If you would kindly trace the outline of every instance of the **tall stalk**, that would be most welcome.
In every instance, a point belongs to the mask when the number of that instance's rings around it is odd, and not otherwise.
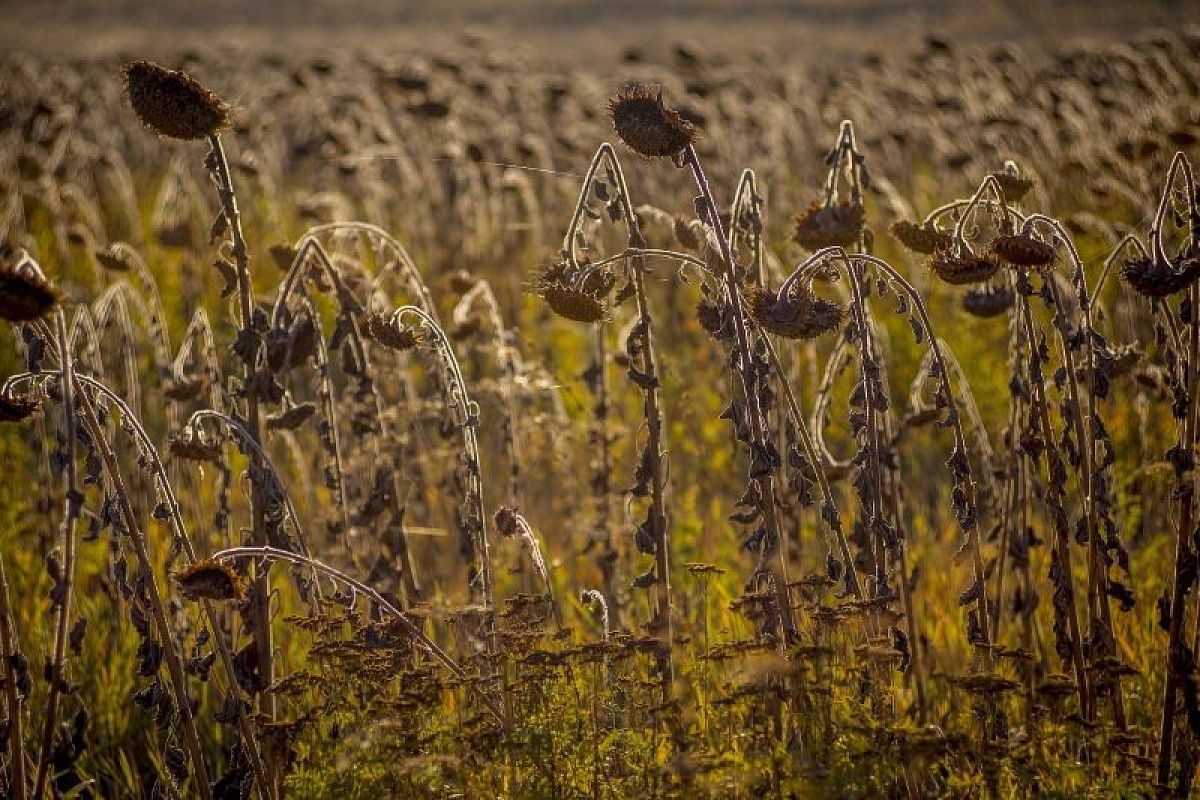
[[[713,229],[719,248],[726,304],[733,322],[735,357],[749,423],[751,447],[758,453],[769,453],[770,438],[760,402],[759,382],[746,321],[745,308],[729,240],[724,231],[718,207],[694,145],[689,142],[679,157],[681,163],[690,169],[709,225]],[[766,576],[775,594],[785,641],[795,632],[793,611],[787,586],[788,580],[785,550],[781,545],[776,547],[779,557],[779,573],[770,565],[771,545],[781,543],[781,531],[778,519],[778,504],[775,496],[774,469],[772,464],[757,480],[762,493],[762,509],[764,517],[765,539],[760,545],[756,575]]]
[[[76,546],[75,525],[81,513],[84,498],[80,490],[76,460],[77,432],[74,361],[70,347],[64,311],[59,307],[54,314],[54,340],[57,346],[61,370],[59,386],[62,396],[65,438],[64,445],[65,471],[64,515],[61,526],[61,543],[63,558],[56,581],[54,602],[56,607],[54,645],[47,675],[49,682],[33,795],[41,798],[48,777],[57,723],[58,702],[65,683],[64,668],[69,636],[71,605],[76,563]]]
[[[1161,713],[1156,777],[1159,785],[1166,786],[1170,779],[1177,697],[1181,676],[1195,663],[1195,651],[1185,644],[1185,600],[1194,580],[1195,554],[1189,541],[1195,524],[1195,455],[1198,437],[1197,427],[1200,410],[1200,387],[1197,382],[1200,371],[1200,323],[1197,319],[1200,290],[1194,281],[1188,291],[1190,313],[1184,383],[1187,393],[1186,414],[1177,446],[1181,459],[1176,468],[1179,504],[1169,618],[1167,672]],[[1189,203],[1195,215],[1196,187],[1189,163],[1177,153],[1171,165],[1150,231],[1152,257],[1156,263],[1167,260],[1161,238],[1176,172],[1183,171]]]
[[[625,255],[636,303],[637,319],[626,348],[638,361],[636,381],[644,396],[644,416],[647,428],[646,458],[649,469],[650,510],[646,523],[655,560],[652,588],[653,618],[651,624],[662,641],[658,655],[660,675],[664,699],[669,696],[674,675],[671,650],[674,637],[670,573],[670,549],[669,520],[666,508],[666,461],[664,431],[665,427],[652,319],[645,284],[646,263],[644,252],[646,245],[623,171],[611,145],[603,142],[594,156],[585,177],[573,217],[563,241],[563,252],[577,268],[576,236],[595,177],[600,167],[605,165],[607,177],[615,184],[621,216],[626,225],[629,250]]]
[[[1066,653],[1060,646],[1059,655],[1073,665],[1082,716],[1087,717],[1090,712],[1090,698],[1089,681],[1084,661],[1074,584],[1069,528],[1064,507],[1065,464],[1056,444],[1045,394],[1044,378],[1041,372],[1042,358],[1039,354],[1039,343],[1027,294],[1019,290],[1017,294],[1018,312],[1030,350],[1029,377],[1032,390],[1031,412],[1045,450],[1048,477],[1046,501],[1050,507],[1055,543],[1052,553],[1051,577],[1055,584],[1055,618],[1066,617],[1068,641]]]
[[[248,248],[243,234],[239,209],[225,153],[219,134],[213,133],[208,138],[210,150],[205,162],[216,187],[221,208],[230,235],[235,268],[240,318],[238,334],[239,353],[243,364],[243,385],[249,387],[257,369],[262,343],[255,317]],[[270,594],[269,573],[254,574],[251,588],[252,600],[253,635],[259,656],[260,673],[265,684],[270,685],[275,681],[274,648],[270,614]],[[251,480],[250,493],[252,542],[257,546],[268,545],[264,513],[264,503],[260,487]],[[258,399],[253,392],[247,392],[247,427],[256,445],[262,443],[262,422]],[[278,716],[274,694],[262,693],[257,700],[270,722]],[[268,771],[274,777],[275,767],[268,755]]]
[[[0,655],[4,672],[4,689],[8,719],[9,785],[12,800],[26,800],[25,758],[23,734],[24,698],[20,693],[17,665],[24,661],[15,632],[9,597],[9,588],[3,558],[0,556]]]
[[[173,641],[173,634],[154,572],[145,535],[129,500],[115,455],[96,416],[91,403],[85,392],[79,392],[80,408],[84,423],[102,460],[109,479],[113,486],[117,503],[136,553],[140,568],[144,574],[150,610],[161,639],[163,657],[166,663],[184,739],[194,770],[193,785],[198,795],[206,800],[211,797],[210,783],[190,698],[187,692],[184,670]]]

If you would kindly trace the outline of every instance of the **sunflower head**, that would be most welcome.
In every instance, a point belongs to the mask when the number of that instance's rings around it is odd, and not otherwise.
[[[1180,259],[1176,264],[1149,257],[1139,257],[1125,262],[1121,269],[1121,276],[1135,292],[1150,298],[1164,298],[1178,293],[1188,288],[1200,275],[1200,259],[1193,257]]]
[[[641,84],[631,84],[622,88],[608,103],[607,110],[615,131],[622,143],[632,151],[646,158],[668,157],[675,156],[695,142],[697,134],[694,126],[677,111],[664,104],[660,87]]]
[[[845,309],[840,304],[818,297],[807,287],[793,287],[786,297],[781,293],[770,289],[752,289],[748,297],[751,317],[761,328],[780,337],[792,339],[811,339],[839,328],[845,317]]]
[[[214,134],[229,124],[229,109],[222,100],[186,73],[168,69],[150,61],[140,60],[127,64],[123,71],[127,96],[134,111],[142,122],[162,136],[184,140],[202,139]]]
[[[796,217],[792,238],[799,245],[814,252],[825,247],[851,247],[856,244],[863,230],[865,216],[862,204],[845,200],[826,205],[814,200],[807,210]]]
[[[209,441],[191,431],[185,431],[184,433],[172,435],[169,440],[169,451],[173,457],[194,462],[205,462],[217,464],[221,462],[223,450],[222,444],[218,441]]]
[[[362,321],[362,331],[366,337],[390,349],[400,351],[408,351],[425,344],[428,338],[422,329],[405,325],[396,325],[391,323],[388,318],[381,314],[371,313],[365,316]]]
[[[937,253],[929,259],[928,266],[942,281],[954,285],[964,285],[986,282],[1000,270],[1001,262],[993,256],[969,253],[957,254],[948,251]]]
[[[559,316],[576,322],[589,323],[600,322],[608,317],[609,311],[605,296],[615,283],[615,276],[610,280],[606,277],[607,271],[594,271],[578,276],[565,259],[546,263],[533,280],[533,293],[540,297]]]
[[[1006,202],[1017,202],[1024,198],[1034,186],[1034,180],[1021,176],[1013,164],[1011,168],[991,173],[992,177],[997,181],[1003,191]]]
[[[12,322],[28,322],[45,317],[52,311],[59,299],[59,293],[41,274],[23,249],[12,250],[0,245],[0,319]]]
[[[974,316],[982,318],[992,318],[1003,314],[1014,305],[1015,297],[1014,292],[1008,287],[989,284],[970,288],[966,291],[961,300],[963,309]]]
[[[244,585],[239,575],[228,565],[216,560],[210,559],[197,562],[175,573],[174,577],[181,593],[186,598],[192,600],[240,600],[244,593]]]
[[[939,229],[932,223],[921,225],[908,220],[896,220],[889,226],[889,231],[904,247],[913,252],[925,255],[930,255],[949,248],[952,242],[952,235]]]
[[[10,396],[0,395],[0,422],[19,422],[29,418],[42,406],[41,398],[31,395]]]
[[[1017,233],[997,236],[990,244],[989,250],[995,257],[1008,264],[1018,267],[1042,268],[1051,265],[1055,258],[1055,251],[1053,246],[1027,234]]]

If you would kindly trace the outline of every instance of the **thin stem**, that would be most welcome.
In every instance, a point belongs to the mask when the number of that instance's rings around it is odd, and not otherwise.
[[[1159,746],[1156,774],[1158,785],[1166,786],[1170,779],[1177,697],[1179,682],[1177,664],[1184,649],[1184,626],[1186,591],[1191,587],[1184,584],[1183,577],[1192,554],[1189,539],[1193,531],[1195,507],[1192,491],[1188,485],[1196,479],[1193,465],[1177,477],[1178,486],[1180,498],[1168,633],[1167,673],[1160,721]],[[1188,405],[1180,440],[1181,450],[1192,458],[1197,442],[1197,414],[1200,409],[1200,389],[1197,385],[1197,360],[1200,356],[1200,324],[1193,316],[1189,324],[1189,343],[1186,364],[1186,385],[1188,392]],[[1200,291],[1194,281],[1189,290],[1189,301],[1194,311],[1200,298]]]
[[[621,204],[628,235],[626,254],[633,284],[638,317],[636,328],[640,338],[641,373],[646,376],[642,390],[644,397],[644,415],[648,431],[647,447],[650,455],[650,520],[655,562],[655,580],[653,587],[654,625],[660,628],[663,643],[658,654],[663,701],[669,698],[674,678],[672,647],[674,639],[672,598],[670,576],[670,539],[666,500],[666,475],[664,440],[665,428],[651,314],[645,286],[645,243],[621,166],[611,145],[603,142],[594,156],[585,177],[572,219],[563,241],[563,252],[573,265],[578,266],[576,251],[577,232],[595,176],[601,165],[606,165],[608,175],[617,185],[617,202]]]
[[[487,535],[487,526],[483,503],[483,489],[480,458],[476,430],[479,423],[479,409],[469,395],[466,382],[449,340],[434,318],[416,306],[402,306],[392,312],[387,323],[399,329],[407,316],[416,317],[424,329],[433,339],[433,350],[437,353],[447,378],[444,384],[445,401],[456,413],[458,423],[462,433],[467,474],[467,496],[465,500],[472,505],[476,518],[471,524],[478,529],[473,533],[478,554],[482,593],[485,607],[491,611],[494,602],[491,557]]]
[[[1098,482],[1095,461],[1095,441],[1091,433],[1099,418],[1096,403],[1097,366],[1095,360],[1095,333],[1092,322],[1091,299],[1087,292],[1086,279],[1082,262],[1069,235],[1057,221],[1039,213],[1028,217],[1022,229],[1028,229],[1039,223],[1048,226],[1067,250],[1073,269],[1082,319],[1086,366],[1090,386],[1086,398],[1086,409],[1082,404],[1075,359],[1068,340],[1066,308],[1052,274],[1046,278],[1057,310],[1055,327],[1068,377],[1069,400],[1072,406],[1078,446],[1083,456],[1081,483],[1089,545],[1088,574],[1094,600],[1100,610],[1100,620],[1106,636],[1113,637],[1107,570],[1104,555],[1100,548],[1096,493]],[[1118,729],[1125,730],[1125,718],[1122,693],[1119,678],[1114,675],[1112,697],[1114,717]],[[1089,629],[1093,621],[1089,614]]]
[[[230,232],[236,271],[240,317],[239,334],[250,335],[253,329],[253,289],[249,267],[249,253],[242,229],[240,214],[225,153],[219,135],[213,134],[208,139],[211,150],[206,163],[216,186],[222,211]],[[270,615],[270,591],[269,574],[255,575],[251,591],[262,600],[253,604],[254,636],[260,660],[260,672],[265,683],[269,685],[275,681],[274,649]],[[268,544],[264,515],[264,503],[259,488],[251,481],[252,541],[257,545]],[[255,443],[262,442],[262,424],[258,400],[253,393],[247,393],[247,427]],[[264,693],[258,699],[269,720],[274,721],[278,715],[274,694]],[[260,347],[256,347],[254,357],[244,359],[243,380],[248,387],[254,374]],[[275,777],[275,766],[268,757],[268,772]]]
[[[1079,623],[1077,614],[1069,532],[1063,521],[1056,521],[1062,515],[1052,514],[1056,519],[1053,525],[1055,532],[1055,553],[1058,559],[1063,583],[1065,606],[1063,614],[1067,616],[1068,630],[1071,641],[1071,660],[1073,664],[1079,698],[1081,716],[1087,717],[1089,713],[1089,682],[1083,658]],[[1040,432],[1046,451],[1049,479],[1047,502],[1061,508],[1064,488],[1055,480],[1053,464],[1062,462],[1055,440],[1046,400],[1043,379],[1031,369],[1029,379],[1032,389],[1033,409],[1040,427]],[[1031,354],[1038,350],[1038,341],[1027,296],[1018,290],[1017,297],[1020,315]]]
[[[5,680],[4,687],[9,728],[8,735],[9,763],[9,789],[13,800],[26,800],[25,758],[23,736],[24,698],[18,694],[18,680],[15,667],[20,653],[19,645],[14,628],[9,596],[9,588],[3,558],[0,556],[0,658],[3,662]]]
[[[753,375],[753,357],[735,265],[723,227],[717,205],[694,146],[689,144],[681,155],[682,162],[689,167],[720,248],[727,304],[732,313],[738,369],[750,424],[752,446],[764,449],[768,438],[758,392],[757,380]],[[787,567],[784,547],[779,547],[781,575],[773,576],[769,564],[770,542],[782,542],[778,519],[773,474],[769,472],[757,480],[763,495],[762,503],[765,520],[766,538],[760,546],[760,554],[756,574],[766,574],[773,580],[785,642],[795,628],[787,583]]]
[[[74,366],[74,359],[70,348],[64,312],[60,307],[54,317],[55,335],[62,372],[60,383],[64,415],[66,484],[64,502],[64,516],[61,527],[61,544],[64,558],[60,570],[60,586],[56,587],[57,593],[53,653],[48,674],[49,683],[33,795],[37,799],[42,796],[49,770],[57,721],[58,702],[65,682],[64,671],[70,624],[70,613],[76,566],[76,544],[75,527],[84,499],[79,487],[77,468],[77,432]]]
[[[834,537],[835,543],[847,571],[848,583],[852,596],[859,600],[864,596],[847,539],[840,525],[840,517],[837,513],[837,503],[805,421],[803,411],[788,380],[783,372],[782,365],[775,350],[768,337],[763,337],[767,345],[767,353],[773,367],[779,377],[789,412],[789,418],[796,429],[807,460],[812,465],[822,497],[822,502],[831,510],[830,517],[838,520],[838,524],[827,523]]]
[[[127,530],[144,576],[148,603],[160,638],[160,644],[167,666],[177,711],[180,717],[183,736],[194,769],[193,788],[203,800],[211,798],[210,784],[182,665],[173,640],[173,636],[148,550],[146,538],[129,500],[115,455],[97,419],[90,400],[85,392],[79,394],[80,408],[85,424],[103,462]]]
[[[368,598],[382,610],[392,615],[412,640],[461,680],[466,680],[468,676],[465,670],[398,609],[371,587],[322,562],[315,559],[269,546],[255,547],[244,546],[224,549],[213,553],[211,557],[216,560],[244,560],[258,558],[273,561],[282,561],[309,568],[349,587]],[[501,721],[504,717],[500,710],[488,696],[481,695],[482,703]]]

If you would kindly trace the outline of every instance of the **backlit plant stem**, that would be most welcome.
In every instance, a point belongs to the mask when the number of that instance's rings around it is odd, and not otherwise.
[[[64,668],[70,623],[70,614],[76,562],[76,545],[75,526],[82,509],[83,497],[79,487],[76,461],[77,445],[77,431],[74,364],[63,310],[58,308],[54,317],[54,337],[62,370],[59,385],[62,396],[64,418],[65,478],[64,516],[61,527],[61,542],[63,561],[61,568],[62,594],[56,610],[53,653],[48,676],[49,680],[42,734],[34,784],[34,798],[41,798],[48,777],[57,721],[58,703],[64,681]]]
[[[693,145],[689,144],[680,156],[682,163],[689,167],[699,192],[701,201],[720,248],[727,305],[731,312],[734,330],[736,355],[751,431],[751,442],[758,447],[766,447],[767,433],[758,394],[757,381],[751,374],[753,367],[753,358],[736,268],[716,203],[703,168]],[[759,563],[756,572],[770,574],[775,571],[769,565],[770,542],[779,542],[780,574],[773,576],[774,590],[785,638],[795,629],[790,597],[787,586],[788,576],[778,517],[773,474],[769,473],[758,480],[763,494],[763,505],[766,539],[760,547]]]
[[[241,332],[248,334],[253,330],[253,289],[249,267],[249,254],[242,230],[240,214],[223,145],[218,134],[212,134],[208,139],[211,150],[206,162],[216,186],[222,211],[229,229],[236,272]],[[269,574],[254,575],[252,594],[260,600],[254,603],[254,636],[260,661],[259,666],[263,681],[269,686],[275,679],[273,638],[270,616],[270,595]],[[260,490],[252,480],[250,490],[253,543],[260,546],[267,545],[263,500]],[[247,426],[255,443],[262,442],[262,425],[258,399],[247,391]],[[265,692],[259,698],[261,707],[271,721],[276,720],[277,712],[274,695]],[[243,371],[244,385],[248,387],[253,377],[259,348],[255,347],[255,358],[246,360]],[[268,762],[268,771],[274,775],[274,765]]]

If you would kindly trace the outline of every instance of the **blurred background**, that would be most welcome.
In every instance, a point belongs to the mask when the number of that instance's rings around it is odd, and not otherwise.
[[[1120,39],[1146,27],[1171,26],[1200,19],[1200,3],[1165,0],[1066,2],[1051,0],[810,0],[802,3],[777,0],[665,0],[650,3],[639,0],[512,0],[491,3],[484,0],[308,0],[123,2],[119,0],[0,1],[0,47],[82,53],[131,48],[141,53],[234,43],[276,51],[292,48],[387,49],[450,43],[465,31],[496,36],[496,44],[523,54],[570,59],[611,60],[633,46],[652,56],[681,39],[733,55],[759,51],[785,57],[827,60],[884,48],[889,51],[917,49],[930,34],[965,43],[1003,39],[1030,45],[1060,45],[1065,38],[1089,36]]]

